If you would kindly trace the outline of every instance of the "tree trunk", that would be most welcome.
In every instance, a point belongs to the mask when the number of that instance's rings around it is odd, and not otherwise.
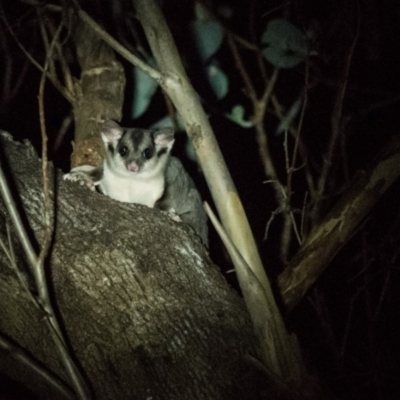
[[[120,203],[73,183],[62,181],[59,171],[51,170],[50,175],[54,176],[55,226],[53,245],[47,264],[47,271],[56,306],[74,354],[89,382],[97,399],[251,399],[256,373],[245,360],[249,354],[257,358],[255,341],[250,320],[239,296],[230,289],[217,269],[212,263],[200,241],[187,225],[175,222],[158,210],[138,205]],[[0,250],[0,332],[63,380],[67,380],[60,358],[43,318],[20,283],[4,252]],[[31,146],[14,142],[2,134],[0,138],[1,159],[6,158],[5,168],[16,199],[31,229],[32,240],[39,247],[43,237],[44,227],[40,164]],[[0,352],[0,369],[39,393],[41,398],[61,399],[66,397],[52,389],[30,369],[21,370],[21,365],[14,362],[12,352],[7,358]],[[18,268],[27,276],[29,270],[12,227],[11,235]],[[9,221],[3,200],[0,200],[0,239],[7,245],[6,225]]]
[[[73,32],[74,42],[81,71],[80,80],[75,80],[73,108],[75,127],[74,150],[71,156],[71,166],[86,165],[100,165],[104,158],[104,145],[99,134],[99,128],[104,120],[110,120],[121,121],[125,84],[125,75],[122,65],[116,60],[113,50],[98,37],[94,32],[77,18]]]

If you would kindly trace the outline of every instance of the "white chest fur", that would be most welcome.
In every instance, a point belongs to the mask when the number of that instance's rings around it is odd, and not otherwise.
[[[156,201],[160,199],[163,195],[165,182],[163,174],[159,174],[145,177],[140,174],[135,174],[133,173],[128,176],[117,174],[108,168],[104,168],[104,174],[100,184],[103,193],[116,200],[123,202],[136,203],[145,205],[149,207],[154,207]]]

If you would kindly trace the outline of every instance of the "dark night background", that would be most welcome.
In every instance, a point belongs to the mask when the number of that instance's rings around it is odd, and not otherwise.
[[[277,18],[285,18],[304,32],[311,33],[315,55],[309,58],[308,99],[302,130],[302,138],[308,151],[307,162],[317,178],[330,139],[332,111],[338,88],[343,78],[344,65],[352,42],[356,39],[355,51],[352,56],[343,107],[342,134],[345,152],[338,151],[327,190],[326,211],[334,204],[349,183],[349,178],[372,162],[380,147],[400,132],[400,45],[400,2],[394,0],[324,1],[238,1],[210,1],[204,2],[216,13],[228,9],[232,15],[222,19],[224,26],[250,42],[259,41],[268,21]],[[393,399],[400,395],[399,308],[399,276],[400,222],[399,207],[400,183],[396,182],[384,196],[303,300],[287,318],[288,327],[298,335],[309,370],[318,375],[324,388],[339,399]],[[229,79],[229,92],[223,99],[217,100],[208,86],[199,63],[188,26],[195,17],[193,2],[163,1],[164,10],[192,81],[201,96],[247,213],[269,276],[274,280],[284,267],[278,250],[282,219],[278,214],[272,222],[267,240],[263,240],[267,223],[277,206],[263,170],[253,129],[245,129],[224,117],[236,104],[243,104],[248,120],[252,115],[252,108],[227,44],[223,42],[215,57]],[[41,143],[37,100],[40,74],[19,49],[1,19],[0,30],[3,57],[0,66],[0,129],[10,132],[18,139],[29,138],[39,151]],[[48,81],[45,96],[46,118],[49,140],[49,149],[53,162],[64,171],[68,171],[73,135],[73,124],[60,141],[59,132],[64,119],[71,115],[71,107]],[[34,7],[24,2],[0,0],[5,16],[18,37],[39,63],[43,64],[44,53]],[[111,2],[93,0],[81,3],[87,12],[103,22],[109,33],[120,39],[130,40],[128,21],[134,21],[133,11],[111,9]],[[305,62],[281,72],[273,92],[287,111],[305,87]],[[133,122],[130,116],[130,103],[133,87],[131,67],[123,60],[128,79],[123,124],[146,127],[166,116],[164,96],[158,90],[145,114]],[[280,180],[285,183],[283,135],[274,135],[280,121],[271,113],[266,113],[265,122],[271,152]],[[212,233],[211,255],[232,286],[237,287],[234,276],[225,272],[232,268],[223,251],[216,235]],[[240,50],[246,68],[260,96],[263,83],[257,59],[252,51]],[[293,177],[293,208],[302,209],[306,189],[304,177],[300,169]],[[31,398],[22,393],[12,397],[6,394],[11,383],[0,377],[0,399],[16,399]],[[78,78],[79,71],[66,34],[65,43],[66,58]],[[205,198],[209,196],[201,175],[192,168]],[[298,247],[293,240],[290,255],[294,255]],[[264,60],[268,73],[272,75],[273,67]]]

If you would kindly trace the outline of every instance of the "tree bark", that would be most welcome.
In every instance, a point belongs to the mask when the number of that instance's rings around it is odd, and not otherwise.
[[[49,172],[54,176],[55,226],[52,249],[47,264],[47,271],[56,306],[74,354],[89,382],[97,399],[251,399],[257,373],[245,360],[249,354],[257,358],[256,343],[250,320],[241,299],[227,284],[208,256],[200,241],[188,226],[174,221],[158,210],[139,205],[120,203],[73,183],[62,181],[59,172],[53,169]],[[61,361],[41,315],[20,283],[4,252],[0,250],[0,332],[65,381],[66,377]],[[39,160],[30,145],[17,143],[0,134],[0,146],[7,160],[8,179],[31,230],[32,239],[39,249],[44,233],[43,209]],[[0,368],[11,377],[21,381],[45,399],[61,399],[66,397],[46,386],[32,371],[22,369],[10,356],[1,358]],[[28,276],[28,268],[15,234],[11,228],[12,241],[19,269]],[[0,199],[0,239],[7,244],[6,224],[10,220]]]
[[[76,18],[76,25],[73,33],[78,61],[81,68],[80,79],[75,81],[73,107],[75,125],[74,150],[71,156],[71,166],[86,165],[100,165],[104,158],[104,145],[99,134],[99,128],[104,120],[110,120],[121,121],[125,84],[125,75],[122,65],[117,61],[113,50],[80,20]]]

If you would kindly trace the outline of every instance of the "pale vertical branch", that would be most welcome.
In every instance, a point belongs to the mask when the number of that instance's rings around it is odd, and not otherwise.
[[[188,133],[192,140],[207,181],[225,228],[235,244],[240,250],[247,262],[256,270],[261,282],[268,284],[255,244],[254,240],[235,187],[231,178],[209,122],[209,119],[202,108],[199,97],[191,85],[181,62],[179,54],[165,20],[156,2],[152,1],[136,1],[134,4],[161,72],[160,81],[161,86],[169,96],[182,116]]]
[[[301,380],[301,363],[297,357],[297,353],[293,340],[287,333],[282,318],[278,309],[268,280],[265,274],[249,224],[237,192],[215,138],[207,116],[202,107],[198,96],[191,85],[184,69],[174,41],[157,2],[153,0],[135,0],[134,4],[139,19],[142,24],[149,43],[162,75],[160,83],[175,105],[184,120],[186,129],[193,143],[221,219],[227,233],[263,288],[267,304],[267,309],[259,310],[257,320],[252,320],[256,327],[263,326],[262,335],[259,336],[264,351],[263,358],[275,374],[287,378],[291,376],[296,381]],[[261,330],[255,329],[259,334]],[[273,354],[277,355],[276,359]]]
[[[47,32],[45,24],[45,18],[46,18],[42,13],[40,9],[37,9],[36,12],[39,22],[39,28],[41,35],[46,54],[49,54],[54,53],[49,51],[50,45],[48,32]],[[48,60],[48,66],[47,70],[49,71],[51,76],[56,76],[56,72],[55,63],[53,57],[52,58]]]

